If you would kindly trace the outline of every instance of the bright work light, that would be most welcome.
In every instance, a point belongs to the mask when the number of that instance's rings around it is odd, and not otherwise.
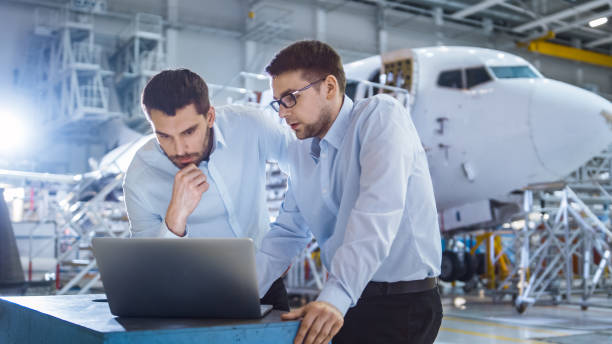
[[[22,149],[26,141],[27,132],[23,122],[19,117],[21,115],[14,113],[10,113],[0,110],[0,152],[3,153],[12,154]]]
[[[605,24],[608,20],[607,17],[603,17],[601,18],[595,19],[589,22],[589,26],[592,28]]]

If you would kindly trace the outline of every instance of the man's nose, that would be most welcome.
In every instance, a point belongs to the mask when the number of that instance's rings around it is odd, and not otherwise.
[[[187,149],[186,145],[184,141],[180,139],[179,139],[175,141],[175,147],[176,155],[177,155],[181,156],[186,154],[187,150]]]

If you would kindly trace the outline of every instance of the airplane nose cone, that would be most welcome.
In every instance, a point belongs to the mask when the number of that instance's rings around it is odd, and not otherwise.
[[[534,79],[534,86],[529,109],[529,124],[532,140],[537,154],[544,168],[558,178],[563,178],[602,151],[612,142],[612,104],[606,99],[586,90],[557,81],[548,79],[538,80]]]

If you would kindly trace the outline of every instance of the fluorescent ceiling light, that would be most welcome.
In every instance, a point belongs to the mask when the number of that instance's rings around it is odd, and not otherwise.
[[[608,21],[607,17],[603,17],[601,18],[595,19],[589,22],[589,26],[592,28],[602,25],[608,22]]]

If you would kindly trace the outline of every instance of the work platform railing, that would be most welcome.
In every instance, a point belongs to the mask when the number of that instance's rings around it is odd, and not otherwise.
[[[576,194],[568,185],[567,186],[558,192],[561,201],[557,207],[535,209],[533,205],[533,191],[526,190],[524,196],[525,219],[523,228],[516,231],[514,246],[515,261],[513,269],[499,284],[495,290],[498,295],[509,293],[515,296],[514,303],[518,311],[522,313],[531,305],[548,296],[553,303],[568,303],[579,304],[585,309],[596,304],[589,302],[590,298],[597,292],[612,293],[609,279],[610,265],[610,242],[612,234],[608,228]]]
[[[518,312],[524,312],[533,304],[568,304],[579,305],[585,310],[591,307],[606,307],[601,297],[612,297],[612,270],[610,266],[612,237],[611,224],[612,185],[610,177],[612,173],[612,149],[608,148],[562,180],[529,186],[507,199],[521,205],[514,214],[498,223],[489,223],[468,228],[446,237],[446,248],[459,257],[467,256],[461,261],[454,260],[452,268],[461,271],[475,271],[475,267],[470,265],[472,259],[479,271],[468,279],[451,278],[452,283],[443,284],[446,292],[462,294],[480,288],[497,302],[510,295]],[[443,262],[443,276],[455,274],[445,272]],[[455,289],[456,285],[463,287],[463,291]]]

